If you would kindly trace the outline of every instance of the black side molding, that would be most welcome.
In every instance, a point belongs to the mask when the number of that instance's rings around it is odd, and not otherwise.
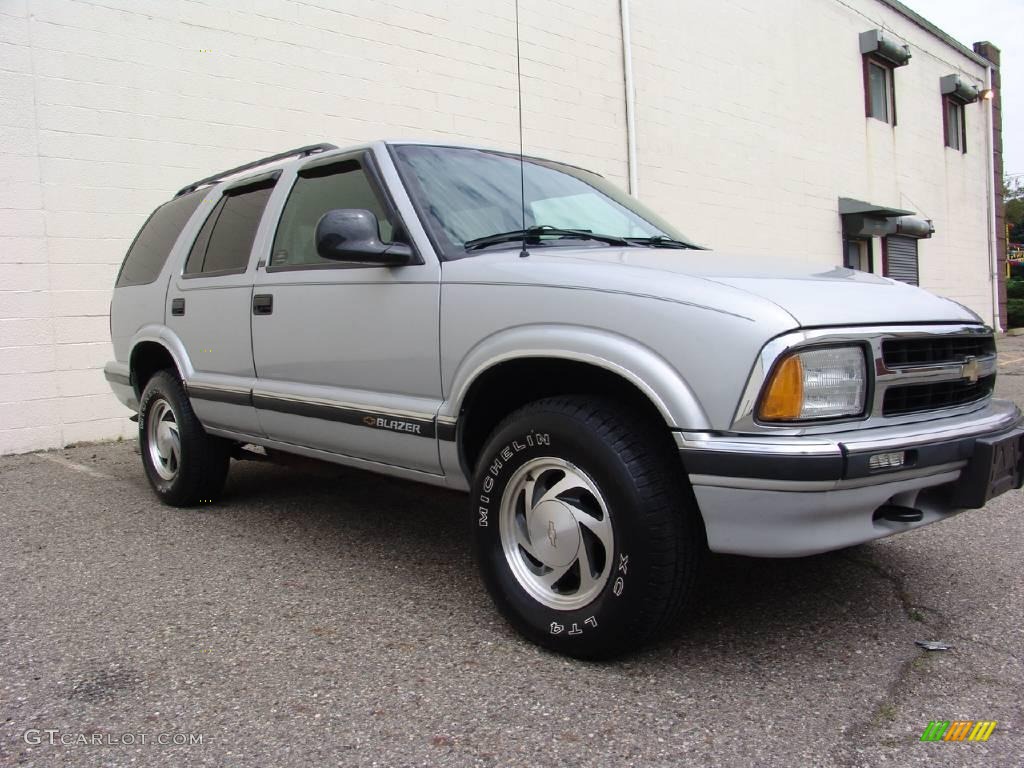
[[[186,384],[188,396],[197,399],[259,408],[263,410],[284,413],[404,434],[415,437],[434,438],[448,442],[456,440],[457,425],[444,422],[438,422],[433,418],[421,418],[332,405],[326,403],[295,400],[247,391],[197,384]]]
[[[843,478],[844,462],[843,456],[837,454],[821,456],[809,455],[790,455],[747,453],[707,450],[684,450],[681,453],[686,470],[690,474],[796,481],[833,481]]]
[[[252,394],[251,390],[237,390],[218,387],[207,387],[202,385],[186,383],[186,390],[189,397],[215,402],[220,402],[237,405],[248,406],[253,406]]]
[[[253,394],[253,403],[257,408],[267,410],[383,430],[408,434],[414,436],[432,438],[436,436],[434,420],[409,417],[399,417],[388,414],[306,401],[300,401],[260,394]]]

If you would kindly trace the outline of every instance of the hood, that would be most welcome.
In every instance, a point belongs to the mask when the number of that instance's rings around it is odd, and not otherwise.
[[[624,249],[588,247],[531,252],[531,259],[570,259],[651,271],[651,293],[661,290],[670,293],[667,275],[695,278],[740,290],[770,302],[788,313],[803,327],[838,325],[956,322],[983,323],[977,315],[957,302],[937,296],[919,288],[886,278],[832,265],[811,265],[773,256],[760,257],[711,251],[641,248]]]

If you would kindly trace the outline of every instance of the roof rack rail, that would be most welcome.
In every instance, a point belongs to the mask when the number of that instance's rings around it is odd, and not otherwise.
[[[270,156],[203,178],[184,187],[176,193],[175,197],[189,193],[203,186],[217,182],[224,178],[238,173],[292,157],[309,155],[326,151],[337,149],[336,145],[328,143],[321,143],[301,147]]]

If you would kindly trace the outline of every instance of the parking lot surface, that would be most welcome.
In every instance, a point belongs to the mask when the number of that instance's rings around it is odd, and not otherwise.
[[[556,656],[522,641],[496,614],[478,581],[470,553],[465,496],[335,467],[286,468],[254,462],[234,462],[223,502],[189,511],[162,507],[150,491],[133,444],[117,442],[0,459],[0,764],[91,766],[464,766],[730,766],[1023,765],[1024,761],[1024,498],[1019,490],[947,522],[842,552],[790,561],[713,557],[698,605],[683,624],[656,646],[614,663],[590,664]],[[986,743],[922,743],[919,736],[931,720],[996,720],[998,726]],[[1001,340],[999,393],[1024,405],[1024,338]],[[924,651],[915,640],[943,641],[950,651]]]

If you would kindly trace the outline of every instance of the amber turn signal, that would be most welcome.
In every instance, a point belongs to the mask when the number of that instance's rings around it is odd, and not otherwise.
[[[784,360],[776,369],[759,407],[759,418],[768,421],[793,420],[800,418],[803,402],[803,370],[799,355],[792,355]]]

